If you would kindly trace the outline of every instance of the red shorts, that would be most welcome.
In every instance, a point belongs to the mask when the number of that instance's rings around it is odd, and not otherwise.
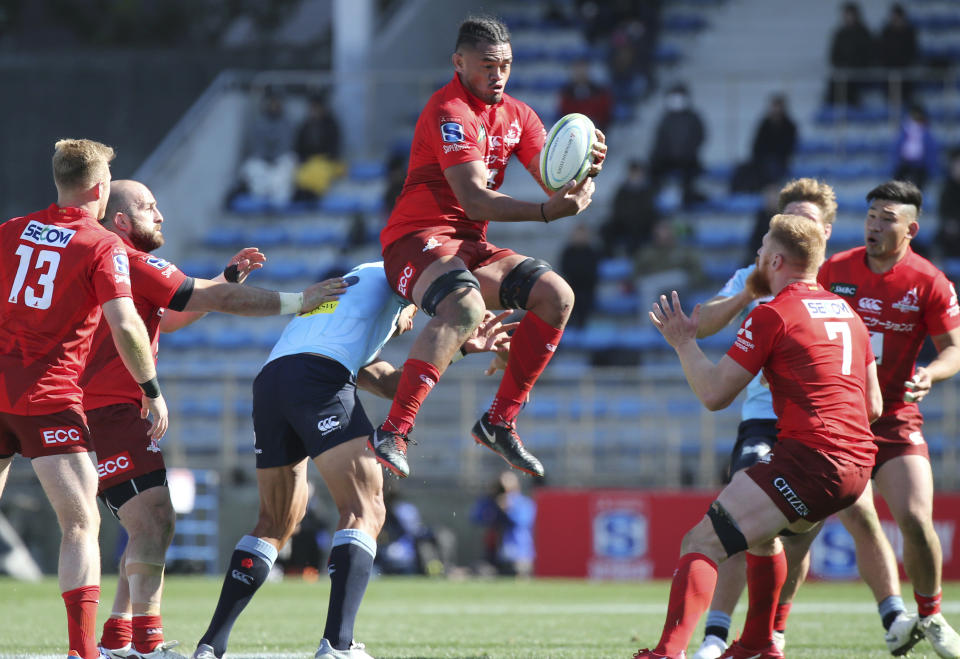
[[[454,255],[461,259],[471,271],[515,254],[512,250],[498,247],[484,240],[479,231],[450,226],[439,226],[434,228],[424,229],[408,234],[386,246],[383,253],[385,274],[390,285],[400,296],[412,301],[412,291],[420,274],[432,263],[443,256]]]
[[[783,513],[791,523],[801,518],[811,522],[819,521],[855,502],[866,486],[871,476],[871,467],[856,464],[841,457],[828,455],[790,438],[777,440],[771,452],[745,471],[764,491]]]
[[[878,447],[874,471],[893,458],[909,455],[921,455],[929,461],[929,453],[928,446],[922,434],[922,417],[908,418],[900,418],[896,416],[882,417],[871,425],[871,429],[875,436],[875,440]]]
[[[32,416],[18,415],[0,412],[0,457],[8,457],[16,453],[30,459],[43,456],[74,453],[89,452],[94,450],[84,415],[70,408],[56,413]]]
[[[86,412],[97,455],[97,468],[99,479],[99,493],[143,475],[166,468],[159,446],[149,438],[150,421],[140,418],[140,406],[130,403],[121,403],[94,409]]]

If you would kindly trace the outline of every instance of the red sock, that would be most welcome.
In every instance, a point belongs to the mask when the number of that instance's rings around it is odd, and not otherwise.
[[[680,557],[673,577],[666,619],[662,635],[655,652],[669,656],[676,656],[686,649],[702,614],[707,610],[717,583],[717,564],[704,555],[697,553],[689,553]]]
[[[76,652],[85,659],[94,659],[100,655],[96,645],[95,633],[97,609],[100,593],[100,588],[97,584],[81,587],[62,593],[62,597],[65,603],[67,614],[69,646],[69,650]]]
[[[124,647],[132,642],[132,621],[128,618],[122,618],[110,617],[105,621],[100,642],[101,646],[108,649],[119,649]]]
[[[555,328],[545,322],[532,312],[527,312],[523,318],[511,339],[511,349],[506,369],[495,398],[488,412],[491,423],[501,423],[512,420],[516,417],[534,384],[552,357],[563,334],[563,330]]]
[[[162,620],[160,615],[134,615],[133,620],[133,645],[137,652],[144,653],[151,652],[159,645],[163,643],[163,633]]]
[[[407,434],[413,427],[417,413],[423,401],[438,381],[440,376],[438,369],[431,363],[414,359],[407,359],[404,364],[395,396],[385,423],[387,429]]]
[[[790,603],[778,603],[774,619],[773,629],[777,631],[784,632],[786,628],[787,620],[792,606],[792,602]]]
[[[926,617],[938,613],[941,609],[942,591],[932,596],[922,595],[914,591],[915,600],[918,606],[918,613],[920,617]]]
[[[771,642],[775,614],[780,593],[786,578],[787,566],[783,550],[772,556],[759,556],[747,552],[746,561],[748,596],[748,611],[740,641],[744,648],[759,649],[766,647]]]

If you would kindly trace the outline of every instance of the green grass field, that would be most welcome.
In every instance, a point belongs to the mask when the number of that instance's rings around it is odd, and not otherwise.
[[[631,657],[636,648],[655,644],[661,628],[669,584],[665,582],[605,583],[565,580],[486,580],[456,581],[409,578],[380,578],[371,582],[357,625],[357,637],[376,658],[570,658]],[[859,584],[810,584],[803,587],[793,609],[788,632],[787,657],[799,659],[890,657],[883,642],[882,629],[866,587]],[[317,583],[289,580],[264,585],[234,627],[228,657],[311,657],[322,634],[328,587],[323,577]],[[55,579],[33,585],[0,578],[0,657],[65,657],[65,618]],[[167,580],[163,609],[167,640],[179,639],[183,654],[191,654],[213,611],[221,581],[200,577],[172,577]],[[947,584],[944,595],[946,616],[956,625],[960,620],[960,584]],[[106,617],[115,586],[115,580],[105,577],[100,622]],[[936,657],[928,644],[922,641],[909,657]],[[735,628],[742,623],[743,608],[735,616]],[[701,638],[698,630],[693,650]]]

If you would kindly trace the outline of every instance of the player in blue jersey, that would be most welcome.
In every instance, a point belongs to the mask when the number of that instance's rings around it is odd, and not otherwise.
[[[315,657],[363,659],[370,657],[353,638],[354,622],[373,567],[377,538],[385,519],[382,470],[367,443],[373,429],[357,397],[357,386],[388,399],[393,397],[401,371],[377,357],[389,337],[411,330],[416,307],[391,291],[381,262],[359,265],[344,276],[350,286],[340,299],[298,316],[288,324],[253,384],[253,411],[258,489],[260,496],[259,520],[251,533],[240,539],[232,555],[215,613],[194,654],[195,659],[222,658],[234,622],[267,577],[280,549],[286,545],[305,513],[308,499],[306,474],[308,458],[315,462],[340,512],[328,563],[331,585],[325,630]],[[460,353],[508,350],[510,325],[500,325],[507,314],[488,314],[479,329],[462,347]]]
[[[856,540],[858,564],[861,574],[876,598],[890,650],[897,655],[910,642],[917,617],[908,615],[900,595],[895,557],[889,544],[883,537],[872,501],[872,489],[869,483],[859,501],[838,515]],[[769,389],[759,373],[747,386],[737,438],[731,457],[728,476],[749,467],[772,451],[777,437],[777,422]],[[706,620],[704,641],[691,659],[718,659],[726,649],[732,614],[746,583],[745,559],[741,552],[720,565],[717,585]],[[756,306],[771,299],[758,296],[750,287],[750,276],[756,265],[738,269],[716,296],[701,306],[697,337],[702,338],[716,333],[737,316],[745,317]],[[790,182],[781,189],[778,201],[779,212],[806,217],[822,224],[829,240],[837,208],[835,193],[829,184],[808,178],[801,178]],[[774,643],[782,650],[785,643],[785,627],[794,595],[806,576],[809,566],[808,550],[819,528],[806,534],[784,538],[784,549],[788,565],[788,575],[780,596],[774,619]]]

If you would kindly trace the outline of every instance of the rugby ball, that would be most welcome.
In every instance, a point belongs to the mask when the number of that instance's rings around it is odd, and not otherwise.
[[[582,181],[592,163],[591,150],[595,140],[595,128],[593,122],[585,115],[578,113],[572,113],[564,116],[557,121],[547,135],[540,157],[540,173],[543,184],[549,189],[554,191],[558,190],[571,180]]]

